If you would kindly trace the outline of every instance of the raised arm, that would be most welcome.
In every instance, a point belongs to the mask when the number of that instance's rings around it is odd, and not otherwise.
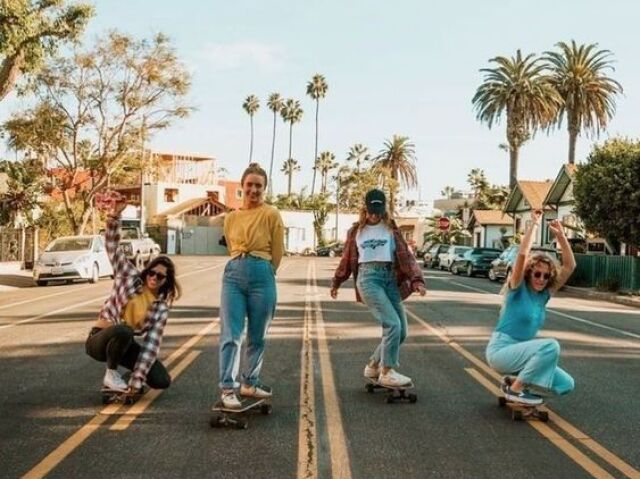
[[[535,235],[542,219],[542,210],[534,210],[531,215],[531,225],[527,228],[523,237],[521,243],[516,260],[508,280],[509,288],[514,289],[520,285],[524,276],[525,265],[528,258]]]
[[[551,290],[552,294],[558,291],[568,280],[575,269],[576,263],[574,255],[568,240],[565,234],[562,224],[559,220],[553,220],[549,225],[549,229],[554,233],[562,252],[562,266],[555,285]]]
[[[137,274],[137,270],[127,259],[123,251],[119,248],[120,236],[120,216],[126,205],[124,197],[114,192],[111,193],[107,192],[102,200],[103,206],[100,208],[107,213],[107,217],[105,235],[105,244],[107,253],[114,270],[114,274],[121,277],[133,274]]]

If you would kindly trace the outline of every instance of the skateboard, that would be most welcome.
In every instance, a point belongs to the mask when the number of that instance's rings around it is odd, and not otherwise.
[[[385,403],[390,404],[397,402],[406,402],[415,403],[417,400],[417,394],[407,391],[414,388],[413,383],[403,386],[387,386],[379,383],[377,379],[371,378],[367,378],[368,383],[364,386],[368,393],[373,393],[377,389],[384,389],[388,391],[385,397]]]
[[[269,401],[270,398],[247,398],[241,400],[242,407],[237,409],[225,408],[221,401],[216,402],[212,408],[213,414],[210,419],[210,425],[212,428],[232,426],[238,429],[247,429],[248,425],[248,419],[244,415],[253,411],[257,411],[264,415],[270,415],[272,412],[272,407]]]
[[[542,422],[548,422],[549,418],[547,411],[540,408],[545,404],[531,405],[523,404],[508,400],[505,396],[498,396],[498,403],[500,407],[506,407],[510,409],[513,422],[514,421],[520,421],[534,419],[540,420]]]
[[[118,403],[126,405],[131,405],[138,401],[143,394],[147,391],[145,390],[135,394],[118,390],[114,390],[103,387],[101,390],[102,404],[106,405],[114,403]]]

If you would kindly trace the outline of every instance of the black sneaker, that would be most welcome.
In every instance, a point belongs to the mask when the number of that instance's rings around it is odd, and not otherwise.
[[[500,386],[501,391],[505,394],[513,382],[513,379],[509,376],[504,376],[502,379]]]
[[[506,388],[505,395],[506,399],[510,401],[533,406],[537,405],[541,405],[543,402],[543,397],[531,393],[525,389],[519,392],[514,391],[509,387]]]

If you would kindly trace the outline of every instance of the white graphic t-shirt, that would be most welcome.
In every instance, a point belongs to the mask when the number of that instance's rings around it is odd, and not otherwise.
[[[359,256],[358,263],[376,262],[393,262],[395,250],[395,244],[392,232],[382,221],[375,225],[367,225],[357,233],[356,240]]]

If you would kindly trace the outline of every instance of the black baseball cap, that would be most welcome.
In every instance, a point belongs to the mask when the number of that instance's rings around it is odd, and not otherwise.
[[[386,211],[386,198],[385,194],[382,190],[376,189],[372,189],[366,193],[365,201],[367,212],[371,214],[375,214],[379,216],[383,216]]]

